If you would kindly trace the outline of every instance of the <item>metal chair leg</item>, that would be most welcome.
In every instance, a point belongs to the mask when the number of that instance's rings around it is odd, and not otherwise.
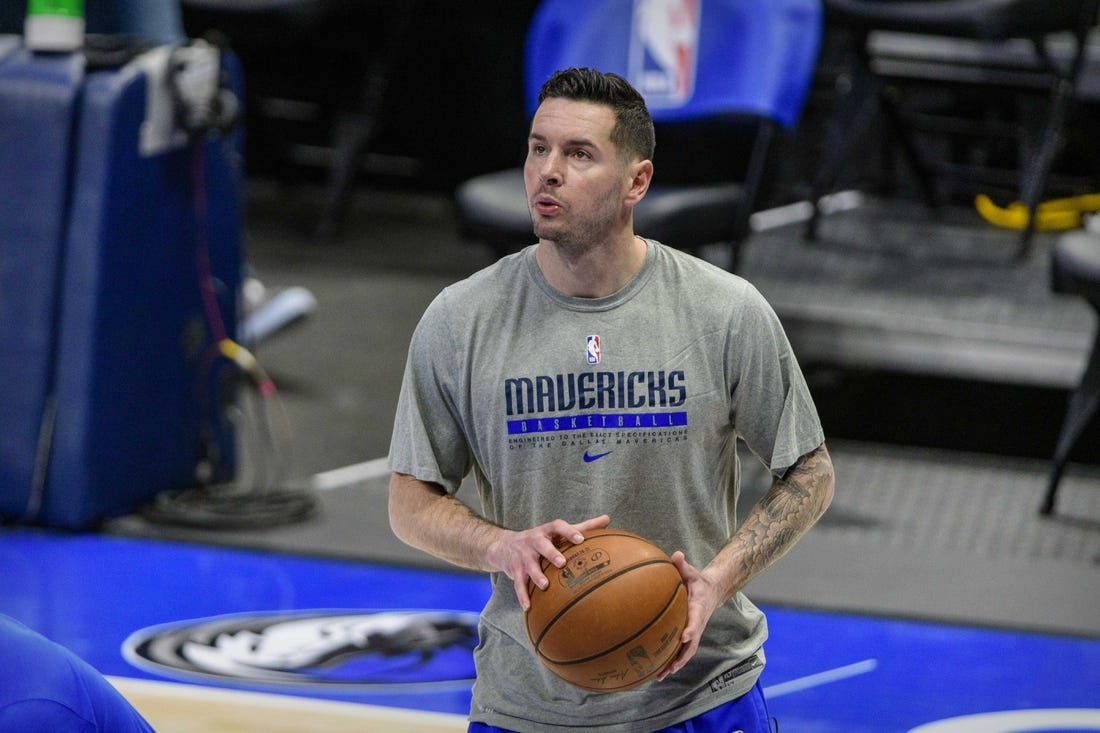
[[[1039,139],[1039,146],[1025,174],[1021,192],[1021,199],[1028,208],[1028,216],[1027,223],[1022,233],[1017,254],[1020,258],[1026,257],[1030,250],[1030,245],[1035,229],[1035,214],[1046,185],[1055,156],[1064,138],[1064,123],[1069,104],[1074,95],[1074,85],[1072,81],[1064,79],[1056,83],[1052,92],[1047,119]]]
[[[414,17],[416,3],[409,0],[397,4],[388,23],[382,48],[369,67],[360,90],[362,100],[358,109],[340,116],[335,133],[334,160],[330,168],[327,186],[326,204],[317,227],[316,236],[320,241],[334,240],[340,230],[351,199],[361,158],[373,141],[388,93],[392,73]]]
[[[1051,90],[1047,119],[1039,139],[1039,146],[1029,167],[1025,172],[1021,187],[1021,199],[1028,208],[1028,221],[1022,233],[1016,257],[1023,259],[1028,255],[1035,228],[1035,214],[1046,185],[1055,156],[1064,138],[1065,120],[1071,104],[1075,99],[1077,85],[1088,49],[1088,39],[1094,13],[1083,7],[1081,24],[1075,34],[1076,51],[1068,69],[1060,69],[1057,62],[1051,57],[1042,39],[1032,39],[1035,51],[1043,60],[1047,68],[1059,78]]]
[[[1094,341],[1085,372],[1080,383],[1070,398],[1052,462],[1046,493],[1039,512],[1044,515],[1052,514],[1055,506],[1057,490],[1070,453],[1100,407],[1100,331]]]
[[[856,40],[858,59],[854,66],[855,71],[851,78],[849,87],[837,105],[837,110],[827,124],[824,160],[811,184],[810,201],[813,208],[804,233],[804,239],[815,242],[821,213],[819,202],[822,197],[833,190],[845,162],[849,160],[852,147],[868,128],[878,108],[881,81],[870,70],[865,48],[866,39],[862,37]]]

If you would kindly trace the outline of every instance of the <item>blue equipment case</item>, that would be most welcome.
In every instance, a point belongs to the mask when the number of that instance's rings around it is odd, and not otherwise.
[[[82,54],[35,54],[9,36],[0,41],[0,519],[75,529],[90,527],[106,517],[129,513],[161,491],[197,485],[196,470],[203,458],[214,458],[216,481],[232,477],[234,434],[221,416],[234,391],[215,344],[220,330],[235,338],[240,268],[240,158],[238,141],[223,136],[190,143],[176,132],[150,144],[147,138],[165,125],[164,78],[134,59],[106,68],[91,68]]]

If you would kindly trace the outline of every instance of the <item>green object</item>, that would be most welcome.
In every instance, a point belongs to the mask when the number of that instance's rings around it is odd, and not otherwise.
[[[35,52],[60,53],[74,52],[82,46],[84,37],[84,0],[29,0],[24,30],[24,40],[27,47]]]
[[[84,18],[84,0],[29,0],[27,15],[51,15],[78,18]]]

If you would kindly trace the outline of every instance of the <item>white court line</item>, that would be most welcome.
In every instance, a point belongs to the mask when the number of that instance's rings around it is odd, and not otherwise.
[[[773,698],[802,691],[863,674],[873,671],[877,666],[877,659],[868,659],[862,661],[766,687],[763,689],[767,699]]]
[[[814,212],[812,202],[804,200],[756,212],[750,215],[749,222],[751,230],[757,232],[766,231],[791,224],[808,221]],[[819,201],[820,210],[826,215],[858,208],[864,201],[864,195],[858,191],[842,191],[823,196]]]
[[[389,475],[388,456],[315,474],[310,481],[311,487],[316,490],[329,490],[339,488],[363,481],[383,477]]]
[[[910,730],[909,733],[1022,733],[1026,731],[1052,731],[1069,729],[1078,730],[1100,730],[1100,709],[1033,709],[974,714],[951,718],[919,726]]]

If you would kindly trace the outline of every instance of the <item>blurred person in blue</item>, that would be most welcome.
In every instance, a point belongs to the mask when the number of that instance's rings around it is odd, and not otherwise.
[[[8,616],[0,615],[0,731],[84,733],[153,733],[153,728],[101,673],[74,653]]]

